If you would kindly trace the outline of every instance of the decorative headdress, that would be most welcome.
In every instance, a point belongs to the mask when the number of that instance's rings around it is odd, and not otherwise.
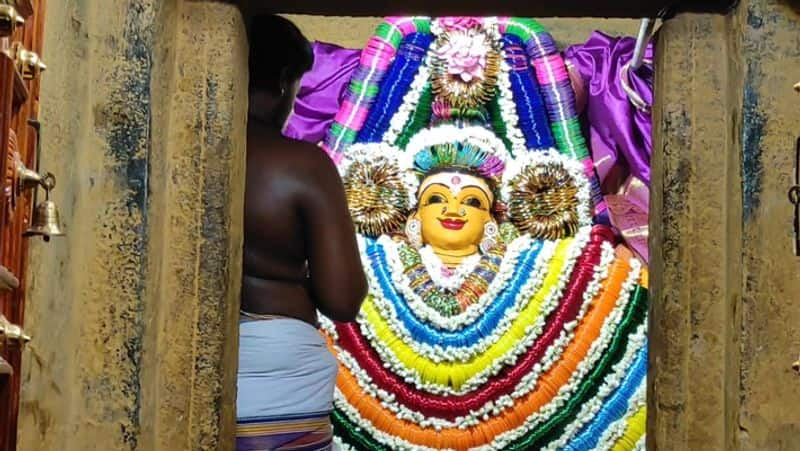
[[[552,58],[545,42],[540,49],[522,45],[538,26],[534,21],[504,18],[444,18],[431,21],[426,18],[389,18],[363,51],[360,67],[351,84],[348,95],[324,146],[339,165],[357,232],[373,237],[400,231],[408,215],[415,209],[420,182],[428,175],[443,171],[463,172],[483,178],[495,192],[495,200],[505,207],[508,221],[521,232],[540,238],[555,239],[573,235],[580,226],[591,224],[590,167],[581,164],[580,157],[589,157],[574,113],[568,107],[573,98],[563,61]],[[531,61],[536,70],[538,81],[529,75]],[[542,90],[542,82],[554,85]]]

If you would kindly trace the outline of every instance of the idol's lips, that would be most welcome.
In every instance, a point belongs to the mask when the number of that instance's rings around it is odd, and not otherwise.
[[[461,230],[466,223],[466,221],[454,219],[439,219],[440,222],[444,228],[452,230]]]

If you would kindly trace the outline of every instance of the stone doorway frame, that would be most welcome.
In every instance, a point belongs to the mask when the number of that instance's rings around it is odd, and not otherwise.
[[[109,450],[233,449],[236,331],[241,259],[246,98],[246,45],[240,13],[232,4],[182,0],[87,0],[49,4],[45,58],[49,68],[42,87],[43,168],[59,168],[56,197],[71,235],[61,241],[33,246],[26,328],[35,339],[25,361],[20,422],[20,451],[55,449],[81,451],[101,443]],[[739,449],[740,339],[743,274],[741,261],[743,224],[742,155],[747,70],[743,56],[749,18],[776,10],[775,1],[749,0],[730,15],[682,14],[663,25],[658,40],[651,217],[651,300],[648,449]],[[58,54],[53,53],[55,39],[62,42]],[[64,348],[78,350],[66,357]]]

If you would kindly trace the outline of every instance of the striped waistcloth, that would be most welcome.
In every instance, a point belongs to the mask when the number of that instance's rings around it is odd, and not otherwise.
[[[298,451],[331,451],[333,434],[329,412],[324,414],[308,415],[275,419],[255,419],[239,420],[237,425],[236,440],[236,451],[271,451],[275,450]]]

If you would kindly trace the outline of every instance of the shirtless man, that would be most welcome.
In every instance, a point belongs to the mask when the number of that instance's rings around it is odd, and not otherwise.
[[[317,328],[317,311],[336,321],[354,321],[366,293],[367,287],[341,180],[333,163],[323,151],[311,144],[287,139],[281,135],[281,130],[291,110],[301,75],[312,67],[313,57],[309,43],[292,23],[278,16],[255,16],[250,26],[250,78],[245,215],[244,272],[241,302],[240,343],[237,409],[238,423],[237,450],[276,449],[310,443],[319,445],[319,449],[329,449],[331,437],[330,415],[337,364]],[[270,433],[277,429],[291,433]]]

